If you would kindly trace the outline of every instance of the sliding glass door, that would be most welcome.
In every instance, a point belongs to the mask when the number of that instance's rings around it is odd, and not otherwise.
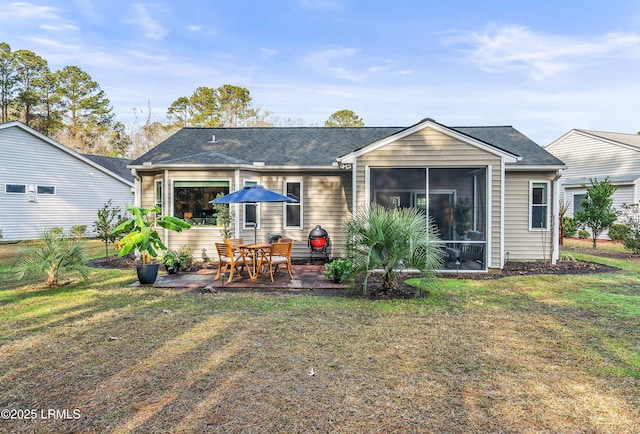
[[[422,210],[433,219],[447,250],[447,267],[461,269],[486,269],[486,255],[485,251],[487,222],[486,201],[487,195],[486,168],[370,168],[370,201],[391,208],[410,207]]]

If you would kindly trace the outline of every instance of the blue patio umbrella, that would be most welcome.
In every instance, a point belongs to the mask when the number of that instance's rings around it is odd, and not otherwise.
[[[256,184],[255,185],[247,186],[242,189],[226,195],[217,198],[209,202],[217,204],[222,203],[245,203],[256,204],[262,202],[299,202],[295,199],[264,188],[263,186]],[[257,229],[254,223],[254,243],[257,239]]]

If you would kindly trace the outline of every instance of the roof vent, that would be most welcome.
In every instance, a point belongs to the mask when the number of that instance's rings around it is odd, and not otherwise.
[[[265,162],[257,161],[252,162],[253,166],[262,167],[266,166],[265,165]]]
[[[216,138],[216,136],[214,135],[212,135],[212,139],[207,143],[217,143]]]
[[[152,162],[143,162],[143,167],[150,167],[152,164]]]

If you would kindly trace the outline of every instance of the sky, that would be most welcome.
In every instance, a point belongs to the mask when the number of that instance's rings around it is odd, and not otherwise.
[[[291,119],[301,126],[322,126],[333,112],[344,109],[353,110],[369,126],[410,126],[427,117],[449,126],[511,125],[543,147],[575,128],[636,134],[640,129],[640,3],[636,0],[555,0],[449,1],[307,0],[236,1],[197,0],[134,2],[118,0],[0,0],[0,41],[10,44],[12,51],[27,49],[46,59],[52,71],[72,64],[87,72],[108,95],[117,118],[129,126],[150,107],[153,120],[165,121],[167,108],[179,97],[191,95],[198,86],[217,87],[227,83],[249,89],[255,106],[267,112],[276,122]]]

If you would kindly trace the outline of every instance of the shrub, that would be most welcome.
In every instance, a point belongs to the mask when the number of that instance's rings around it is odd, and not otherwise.
[[[325,265],[325,277],[336,281],[341,282],[347,279],[350,275],[352,271],[353,265],[351,261],[347,259],[335,259]]]
[[[563,217],[563,232],[565,237],[571,237],[575,236],[578,230],[578,226],[576,222],[572,217],[566,216],[567,217]]]
[[[620,219],[624,225],[628,227],[629,231],[623,240],[625,248],[635,254],[640,254],[640,205],[636,203],[637,204],[623,204],[620,214]]]
[[[590,235],[588,231],[584,230],[579,230],[578,235],[579,238],[582,239],[588,239]]]
[[[56,287],[62,273],[80,273],[83,278],[87,278],[89,269],[86,265],[86,259],[82,240],[64,234],[56,228],[50,228],[42,231],[40,235],[40,243],[27,250],[17,268],[19,280],[23,278],[26,274],[38,277],[46,275],[47,279],[46,283],[47,287]]]
[[[185,269],[190,269],[193,264],[193,257],[191,249],[189,246],[184,245],[180,248],[179,252],[179,256],[181,257],[184,262],[183,267]]]
[[[160,261],[160,263],[168,267],[172,267],[177,266],[183,270],[186,266],[187,262],[190,262],[191,257],[190,253],[182,249],[179,252],[175,250],[167,250],[163,255]]]
[[[62,226],[54,226],[56,227],[52,227],[49,229],[45,229],[45,231],[50,231],[52,235],[57,236],[62,236],[64,230]]]
[[[608,231],[608,236],[611,240],[618,241],[623,241],[631,232],[631,228],[624,224],[613,224]]]
[[[86,225],[74,225],[71,231],[71,235],[76,238],[83,238],[87,227]]]
[[[370,208],[360,210],[354,214],[353,218],[345,223],[343,228],[347,242],[345,250],[353,265],[353,277],[360,275],[364,277],[362,288],[368,294],[368,277],[374,270],[382,271],[382,292],[386,295],[392,295],[398,291],[398,274],[401,270],[411,268],[418,270],[424,278],[433,278],[436,270],[442,266],[444,253],[437,229],[431,217],[425,223],[425,217],[418,209],[412,208],[389,209],[374,203]],[[422,295],[421,290],[416,290],[416,296]]]

